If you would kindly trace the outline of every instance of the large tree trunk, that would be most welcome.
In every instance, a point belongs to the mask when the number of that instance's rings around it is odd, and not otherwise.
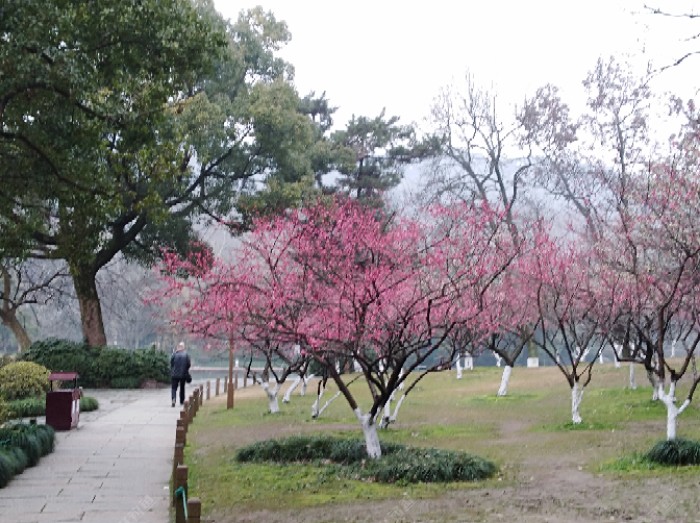
[[[16,316],[16,311],[7,311],[9,312],[0,311],[0,318],[2,322],[13,334],[18,344],[19,352],[21,352],[29,348],[32,342],[25,329]]]
[[[572,422],[575,424],[579,424],[583,421],[580,415],[580,406],[582,399],[584,391],[584,387],[577,382],[575,382],[571,390],[571,402]]]
[[[381,457],[381,448],[377,431],[377,425],[374,423],[369,414],[362,414],[362,413],[359,407],[355,411],[356,416],[361,425],[365,439],[367,455],[371,459],[377,459]]]
[[[507,364],[503,370],[501,381],[497,394],[497,396],[502,397],[507,395],[509,382],[512,372],[513,366]]]
[[[80,310],[82,331],[85,341],[91,346],[103,346],[107,345],[100,302],[97,290],[96,281],[96,272],[89,268],[71,265],[70,270],[79,304]]]

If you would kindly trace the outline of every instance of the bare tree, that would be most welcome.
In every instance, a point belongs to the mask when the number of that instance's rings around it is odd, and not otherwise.
[[[22,261],[9,258],[5,258],[0,261],[0,275],[2,279],[2,285],[0,289],[0,320],[13,334],[16,340],[20,351],[27,349],[32,341],[23,321],[20,309],[29,311],[30,306],[44,305],[64,294],[67,282],[68,272],[64,264],[41,260]]]

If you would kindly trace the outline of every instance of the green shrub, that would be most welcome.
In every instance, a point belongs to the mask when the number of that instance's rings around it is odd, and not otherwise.
[[[0,446],[0,488],[4,488],[15,475],[16,462],[13,454],[7,449]]]
[[[18,424],[7,427],[0,428],[0,488],[4,487],[14,476],[23,472],[26,467],[35,465],[41,457],[53,451],[55,439],[55,432],[53,428],[47,425],[25,424]]]
[[[10,363],[0,370],[0,395],[7,400],[23,399],[25,398],[41,396],[48,390],[49,384],[48,378],[49,370],[42,365],[36,363],[24,361]]]
[[[17,400],[7,403],[8,419],[27,418],[39,417],[45,415],[45,408],[46,404],[45,397],[38,397],[34,398],[29,398],[22,400]],[[92,397],[84,396],[80,398],[80,410],[83,412],[90,412],[98,409],[99,405],[96,399]]]
[[[88,396],[83,396],[80,400],[80,408],[81,412],[89,412],[93,411],[98,410],[99,406],[98,400],[96,398]]]
[[[493,463],[467,453],[435,449],[413,448],[397,444],[382,444],[382,458],[375,460],[367,459],[364,441],[311,436],[296,436],[280,440],[267,440],[239,449],[236,455],[236,461],[243,462],[311,463],[325,463],[330,462],[338,465],[338,473],[347,477],[388,483],[403,482],[401,483],[471,481],[485,479],[494,475],[497,469]]]
[[[138,389],[142,383],[142,379],[140,377],[132,376],[121,376],[112,378],[110,384],[111,388],[122,389]]]
[[[4,487],[10,480],[14,476],[23,472],[26,468],[28,464],[28,457],[19,447],[5,447],[0,445],[0,487]]]
[[[664,465],[673,466],[700,465],[700,442],[691,440],[681,439],[661,441],[654,445],[645,457],[652,462]]]
[[[144,380],[154,380],[169,383],[169,355],[154,348],[131,350],[112,347],[90,347],[86,344],[54,339],[50,339],[35,343],[23,353],[22,358],[28,361],[35,361],[54,371],[78,371],[80,385],[88,387],[138,388]]]
[[[0,368],[1,368],[15,361],[16,361],[14,356],[6,354],[2,354],[1,356],[0,354]]]
[[[28,465],[32,466],[36,465],[41,457],[51,452],[54,446],[55,434],[54,429],[47,425],[27,424],[21,423],[0,428],[0,447],[8,448],[13,447],[21,449],[26,455],[28,459]]]
[[[32,398],[28,398],[20,400],[15,400],[7,404],[9,415],[9,419],[23,418],[28,417],[36,417],[45,415],[45,397],[36,397]]]
[[[26,361],[33,361],[41,364],[53,371],[78,372],[80,384],[86,387],[93,387],[97,386],[94,368],[94,364],[101,349],[91,347],[87,344],[51,338],[33,343],[29,348],[22,353],[22,359]]]
[[[8,405],[2,397],[0,397],[0,427],[7,420],[11,418],[11,411]]]

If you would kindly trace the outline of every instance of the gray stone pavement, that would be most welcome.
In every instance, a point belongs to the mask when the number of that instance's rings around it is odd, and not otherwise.
[[[98,399],[100,407],[97,411],[81,414],[77,429],[56,433],[56,446],[54,452],[42,458],[37,466],[28,468],[0,491],[0,523],[57,523],[74,522],[97,523],[169,523],[170,497],[169,484],[172,467],[176,423],[181,409],[171,407],[169,389],[147,390],[85,390],[84,394]],[[187,387],[188,396],[193,388]]]

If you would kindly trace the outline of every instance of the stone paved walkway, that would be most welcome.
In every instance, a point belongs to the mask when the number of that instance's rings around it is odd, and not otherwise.
[[[74,522],[97,523],[169,523],[169,482],[171,473],[176,423],[181,409],[171,408],[168,389],[155,390],[119,390],[115,391],[85,390],[84,394],[98,399],[101,408],[94,412],[81,414],[78,429],[56,433],[56,447],[54,452],[42,458],[37,466],[25,470],[0,491],[0,523],[49,523]]]

